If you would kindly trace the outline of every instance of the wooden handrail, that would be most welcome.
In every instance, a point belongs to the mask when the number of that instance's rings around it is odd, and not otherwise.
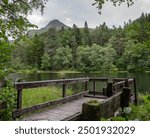
[[[89,80],[88,76],[87,78],[83,78],[69,79],[64,79],[54,80],[40,81],[25,82],[16,82],[14,85],[16,89],[26,89],[30,88],[43,87],[51,85],[56,85],[71,84],[84,82],[88,82]]]
[[[108,82],[108,78],[106,77],[91,77],[90,76],[89,81],[95,81]]]

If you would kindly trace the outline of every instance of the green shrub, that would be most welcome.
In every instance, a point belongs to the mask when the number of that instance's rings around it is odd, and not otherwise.
[[[132,105],[131,106],[132,109],[131,114],[128,115],[128,119],[130,120],[134,120],[137,119],[141,121],[149,121],[150,119],[150,102],[149,98],[150,96],[144,95],[146,96],[141,96],[141,99],[143,99],[143,102],[139,105],[138,106]]]
[[[148,95],[147,100],[150,101],[150,96],[149,97]]]
[[[12,120],[12,112],[15,108],[16,110],[16,92],[13,86],[13,84],[11,80],[8,80],[7,79],[6,84],[1,90],[0,88],[0,101],[5,102],[7,102],[7,108],[3,110],[0,111],[0,120],[6,121],[8,120]]]

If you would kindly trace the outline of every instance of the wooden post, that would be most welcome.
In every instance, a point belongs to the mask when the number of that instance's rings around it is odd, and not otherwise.
[[[128,107],[129,105],[130,97],[131,93],[131,89],[127,87],[124,87],[123,90],[123,92],[121,96],[121,106],[122,110],[124,107]]]
[[[17,109],[21,109],[22,105],[22,89],[18,89],[17,92]]]
[[[101,116],[100,113],[100,103],[97,101],[90,101],[88,102],[83,104],[82,107],[82,120],[85,121],[100,121]]]
[[[136,106],[138,103],[137,94],[136,83],[136,79],[134,78],[133,82],[134,80],[134,102]]]
[[[123,86],[128,87],[129,87],[129,84],[128,79],[125,79],[125,85]]]
[[[113,83],[108,83],[107,87],[106,96],[107,96],[109,97],[113,95],[113,91],[112,87]]]
[[[21,109],[22,107],[22,89],[17,89],[17,109]],[[20,82],[20,80],[17,81]]]
[[[96,83],[94,79],[93,84],[93,92],[97,91],[96,90]]]
[[[87,91],[88,87],[87,89],[88,85],[88,82],[85,82],[85,91]]]
[[[63,90],[62,97],[66,97],[66,85],[64,81],[63,86]]]

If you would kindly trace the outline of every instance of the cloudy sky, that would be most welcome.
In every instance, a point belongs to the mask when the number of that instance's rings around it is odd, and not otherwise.
[[[134,0],[135,4],[129,8],[127,6],[125,3],[118,7],[116,7],[112,6],[112,3],[108,2],[103,6],[102,13],[101,15],[98,14],[98,10],[96,6],[92,6],[93,1],[95,0],[49,0],[49,1],[46,6],[44,11],[44,15],[41,15],[39,11],[34,11],[32,15],[28,17],[29,20],[40,28],[46,26],[49,22],[50,21],[54,19],[57,19],[69,26],[72,27],[73,24],[75,24],[79,27],[83,27],[84,26],[84,22],[87,21],[90,28],[94,28],[104,22],[110,27],[114,26],[113,25],[117,26],[122,25],[130,19],[133,20],[137,18],[141,15],[142,12],[146,13],[150,13],[150,0]]]

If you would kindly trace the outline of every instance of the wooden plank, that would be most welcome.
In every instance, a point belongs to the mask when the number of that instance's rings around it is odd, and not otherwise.
[[[82,116],[82,112],[78,112],[74,114],[61,120],[62,121],[76,121],[81,120]]]
[[[89,80],[89,78],[78,78],[74,79],[66,79],[54,80],[40,81],[25,82],[17,82],[14,84],[16,89],[25,89],[30,88],[43,87],[53,85],[63,85],[64,83],[69,84],[79,83],[84,82],[88,82]]]
[[[113,82],[126,81],[124,80],[129,78],[113,78]]]
[[[120,92],[116,94],[101,102],[101,117],[107,118],[113,116],[113,115],[115,112],[116,111],[120,108],[120,106],[121,96],[122,92]]]
[[[104,77],[92,77],[88,80],[91,81],[95,81],[108,82],[108,78]]]
[[[128,82],[132,84],[134,83],[134,79],[128,79]]]
[[[61,104],[74,100],[84,96],[84,95],[88,93],[88,91],[85,91],[78,94],[76,94],[69,96],[68,96],[64,98],[59,99],[52,101],[41,104],[26,108],[22,109],[15,110],[13,113],[13,119],[14,119],[24,114],[30,113],[38,110],[46,108],[46,107],[55,106],[59,104]]]
[[[113,88],[114,87],[118,85],[122,85],[126,82],[124,81],[119,81],[121,82],[117,82],[113,84]]]
[[[78,99],[65,103],[50,109],[43,110],[40,112],[36,112],[38,113],[31,114],[24,118],[23,120],[31,121],[40,120],[44,120],[55,121],[62,120],[66,118],[70,117],[76,114],[77,113],[82,112],[82,105],[83,103],[91,100],[92,99],[94,100],[95,99],[99,101],[101,101],[104,99],[91,98],[83,97]],[[61,115],[62,114],[64,115]]]
[[[115,93],[122,90],[125,84],[125,81],[122,81],[114,83],[112,87],[113,87],[114,93]]]
[[[101,95],[95,95],[87,94],[83,96],[85,97],[98,98],[103,99],[107,99],[109,97]]]

